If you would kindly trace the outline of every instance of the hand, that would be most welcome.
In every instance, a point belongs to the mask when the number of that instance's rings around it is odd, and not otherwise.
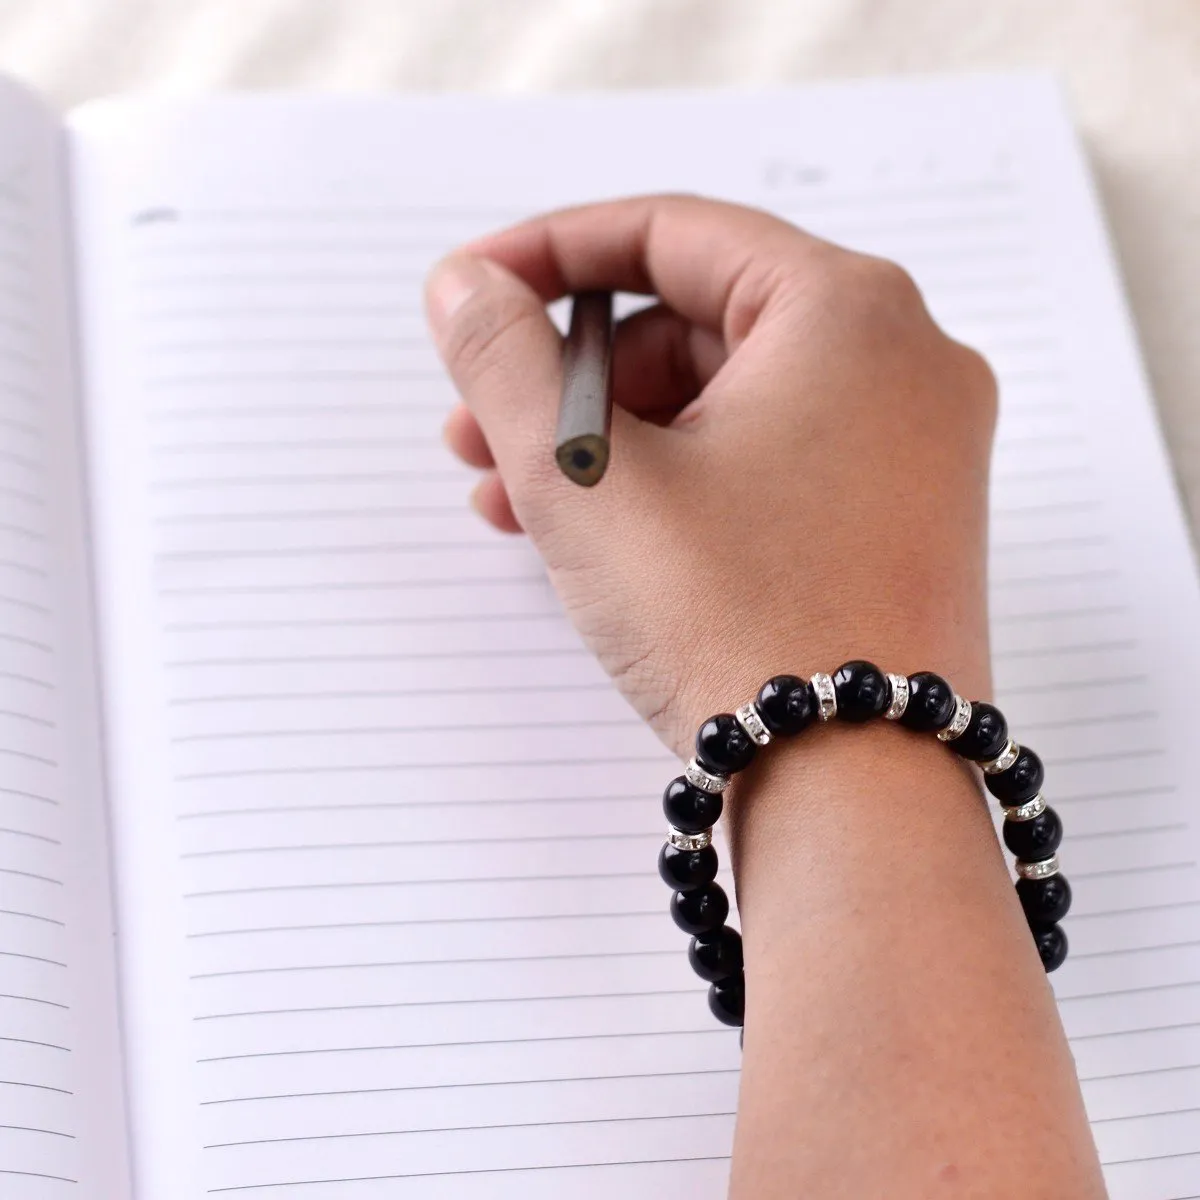
[[[806,675],[861,655],[892,671],[937,670],[970,697],[989,693],[985,580],[987,474],[995,409],[994,379],[981,359],[936,328],[910,279],[897,266],[833,247],[761,213],[692,198],[643,198],[555,213],[466,246],[432,273],[427,304],[437,343],[466,403],[448,419],[447,439],[462,458],[485,471],[476,506],[497,528],[529,532],[574,622],[629,699],[682,757],[700,720],[749,698],[765,678],[785,670]],[[747,978],[745,1038],[730,1197],[996,1195],[1101,1197],[1105,1194],[1067,1044],[972,771],[932,739],[842,727],[836,736],[795,739],[755,762],[732,786],[723,819],[732,844]],[[604,482],[587,492],[561,478],[551,453],[560,378],[560,338],[544,313],[547,300],[592,287],[656,294],[662,302],[623,322],[615,337],[613,459]]]
[[[462,459],[486,472],[475,494],[476,507],[495,527],[532,536],[572,620],[624,694],[671,748],[686,756],[698,721],[747,698],[770,674],[830,669],[849,657],[868,657],[892,671],[936,670],[975,695],[988,694],[985,574],[987,476],[995,408],[995,382],[984,360],[937,329],[910,277],[892,263],[837,248],[761,212],[692,197],[636,198],[553,213],[472,243],[437,265],[428,282],[427,308],[437,346],[465,402],[447,420],[447,441]],[[602,484],[586,492],[562,478],[553,460],[553,438],[561,375],[561,339],[545,312],[548,301],[587,288],[655,294],[660,302],[621,322],[614,338],[613,460]]]

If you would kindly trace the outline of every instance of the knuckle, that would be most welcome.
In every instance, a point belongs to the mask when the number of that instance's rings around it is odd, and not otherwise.
[[[923,298],[915,281],[908,271],[899,264],[889,259],[860,255],[848,272],[847,286],[853,287],[857,301],[866,313],[895,316],[925,311]]]
[[[956,367],[962,382],[962,390],[993,422],[998,412],[999,396],[998,384],[994,371],[986,358],[973,348],[958,342],[951,341]]]

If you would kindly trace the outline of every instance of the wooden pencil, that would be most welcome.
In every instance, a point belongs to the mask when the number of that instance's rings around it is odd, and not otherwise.
[[[606,292],[585,292],[574,296],[569,328],[564,347],[563,382],[557,425],[555,455],[558,466],[567,478],[584,487],[594,487],[604,475],[610,458],[611,394],[611,359],[613,328],[613,294]]]

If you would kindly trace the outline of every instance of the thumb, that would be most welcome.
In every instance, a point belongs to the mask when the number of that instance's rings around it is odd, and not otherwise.
[[[546,313],[543,300],[522,280],[494,261],[457,253],[436,264],[426,283],[426,312],[437,349],[465,404],[477,418],[518,513],[527,494],[556,471],[553,448],[556,409],[561,383],[561,337]]]

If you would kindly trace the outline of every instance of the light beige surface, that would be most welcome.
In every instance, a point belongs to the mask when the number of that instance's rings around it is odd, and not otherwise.
[[[515,90],[682,85],[757,85],[861,74],[1036,67],[1060,72],[1096,167],[1177,469],[1188,498],[1194,527],[1200,526],[1200,0],[753,0],[0,0],[0,69],[19,76],[65,106],[102,94],[138,88],[288,87]]]

